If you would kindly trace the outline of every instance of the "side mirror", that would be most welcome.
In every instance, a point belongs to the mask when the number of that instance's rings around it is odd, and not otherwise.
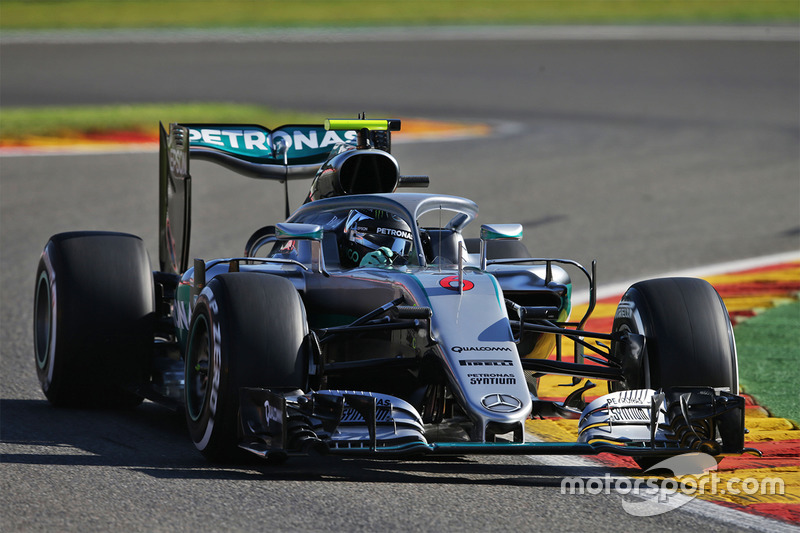
[[[486,242],[496,240],[514,240],[518,241],[522,239],[523,233],[523,228],[521,224],[485,224],[481,226],[480,235],[480,266],[481,270],[485,270],[487,261],[486,256],[487,249]]]
[[[311,241],[311,267],[313,271],[328,276],[325,266],[322,245],[322,241],[324,233],[322,226],[314,224],[290,223],[276,223],[275,238],[280,241],[299,240],[307,240]]]
[[[323,237],[323,230],[321,226],[314,224],[290,223],[277,223],[275,235],[277,239],[282,241],[293,240],[304,240],[321,241]]]

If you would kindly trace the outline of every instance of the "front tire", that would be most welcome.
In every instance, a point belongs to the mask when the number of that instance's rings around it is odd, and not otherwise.
[[[623,297],[616,311],[613,327],[615,333],[635,333],[645,336],[644,349],[639,363],[630,360],[632,352],[618,344],[612,355],[628,372],[623,382],[609,382],[609,390],[658,389],[680,386],[728,388],[732,394],[738,394],[738,369],[736,349],[731,322],[723,301],[714,288],[703,280],[691,278],[665,278],[640,282],[630,287]],[[665,457],[633,457],[634,461],[644,470],[652,467]],[[738,442],[733,448],[740,449],[743,445],[744,428],[740,425],[727,433],[733,431]]]
[[[43,391],[52,405],[86,407],[128,407],[138,405],[143,399],[130,391],[147,379],[148,366],[153,347],[154,289],[148,253],[141,239],[133,235],[107,232],[72,232],[55,235],[47,243],[37,269],[34,305],[34,347],[37,372]]]
[[[613,324],[613,332],[635,332],[645,337],[645,347],[639,371],[626,377],[625,381],[614,386],[615,390],[648,388],[657,389],[677,386],[724,387],[738,395],[738,367],[736,349],[731,322],[723,301],[714,288],[706,281],[693,278],[665,278],[643,281],[630,287],[619,304]],[[622,363],[625,355],[617,351],[614,357]]]
[[[256,387],[290,391],[307,388],[308,363],[303,347],[308,330],[304,306],[293,284],[282,277],[256,273],[221,274],[211,280],[198,298],[191,321],[186,360],[185,380],[187,425],[195,446],[207,459],[217,462],[236,461],[244,456],[238,446],[238,425],[239,395],[241,387]]]

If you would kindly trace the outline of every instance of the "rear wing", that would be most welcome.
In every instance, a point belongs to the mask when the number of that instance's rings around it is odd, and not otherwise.
[[[285,125],[273,130],[254,124],[172,123],[167,131],[160,123],[159,170],[159,255],[161,272],[181,274],[188,268],[191,218],[191,188],[190,159],[214,162],[240,174],[253,178],[279,181],[285,183],[286,217],[289,213],[288,180],[313,178],[322,164],[338,152],[370,146],[389,152],[391,147],[390,132],[400,130],[400,120],[327,120],[324,125]]]
[[[334,148],[343,144],[355,145],[357,136],[356,131],[339,131],[327,130],[321,125],[288,125],[272,130],[256,125],[202,124],[173,124],[170,129],[183,128],[189,138],[189,158],[215,162],[243,175],[254,178],[278,180],[312,178],[320,165],[327,159]]]

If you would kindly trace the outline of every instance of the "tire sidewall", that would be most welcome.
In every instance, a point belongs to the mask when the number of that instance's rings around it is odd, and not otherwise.
[[[37,269],[34,308],[34,350],[37,375],[44,393],[50,399],[57,397],[58,381],[54,382],[54,377],[61,374],[55,372],[55,368],[60,359],[56,360],[57,320],[57,290],[55,274],[49,254],[44,253],[41,258]]]
[[[616,310],[611,332],[633,333],[646,337],[650,327],[645,326],[640,308],[642,304],[638,300],[638,292],[631,287],[623,296]],[[650,345],[646,345],[640,364],[636,368],[635,372],[627,374],[623,382],[610,382],[610,391],[640,389],[651,388],[651,380],[649,358]],[[618,353],[615,358],[620,361],[624,356]]]
[[[230,437],[235,428],[230,425],[236,410],[230,405],[232,399],[226,394],[220,395],[220,390],[225,390],[230,373],[229,364],[230,350],[222,347],[222,319],[214,292],[205,289],[197,301],[191,322],[187,351],[185,380],[186,392],[186,414],[188,429],[197,449],[204,453],[233,444]],[[207,363],[208,373],[204,392],[198,392],[198,373],[193,367],[199,363],[198,356],[203,349],[207,355]],[[227,434],[228,440],[223,439]]]
[[[244,455],[238,448],[239,396],[241,387],[258,387],[289,390],[304,389],[308,379],[303,340],[307,331],[305,312],[298,294],[290,282],[277,276],[251,273],[222,274],[209,282],[197,299],[190,324],[185,363],[185,393],[187,426],[195,446],[207,459],[218,462],[239,461]],[[207,356],[208,373],[204,388],[200,387],[196,367],[204,349]],[[274,353],[273,346],[292,346],[295,353]],[[242,300],[242,294],[262,292],[254,303]],[[289,302],[291,307],[285,310],[268,299],[273,292],[277,301]],[[281,325],[280,318],[287,321]]]

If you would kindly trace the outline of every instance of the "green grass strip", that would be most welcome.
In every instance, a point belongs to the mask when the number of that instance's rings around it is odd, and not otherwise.
[[[216,122],[261,124],[270,128],[289,123],[310,123],[319,124],[332,116],[347,116],[351,114],[316,114],[282,110],[256,105],[204,103],[190,104],[149,104],[98,106],[72,106],[16,108],[0,108],[0,141],[8,142],[33,137],[57,137],[84,133],[97,134],[122,131],[149,133],[157,134],[157,127],[159,120],[165,124],[172,122]]]
[[[770,309],[747,320],[736,327],[735,332],[740,370],[740,381],[746,393],[751,395],[774,415],[800,422],[800,302],[795,302]]]
[[[3,0],[0,13],[0,29],[99,29],[122,28],[207,28],[314,27],[430,25],[541,24],[604,24],[797,22],[800,18],[800,3],[796,0],[452,0],[270,0],[206,0],[127,0],[107,1],[71,0]]]

